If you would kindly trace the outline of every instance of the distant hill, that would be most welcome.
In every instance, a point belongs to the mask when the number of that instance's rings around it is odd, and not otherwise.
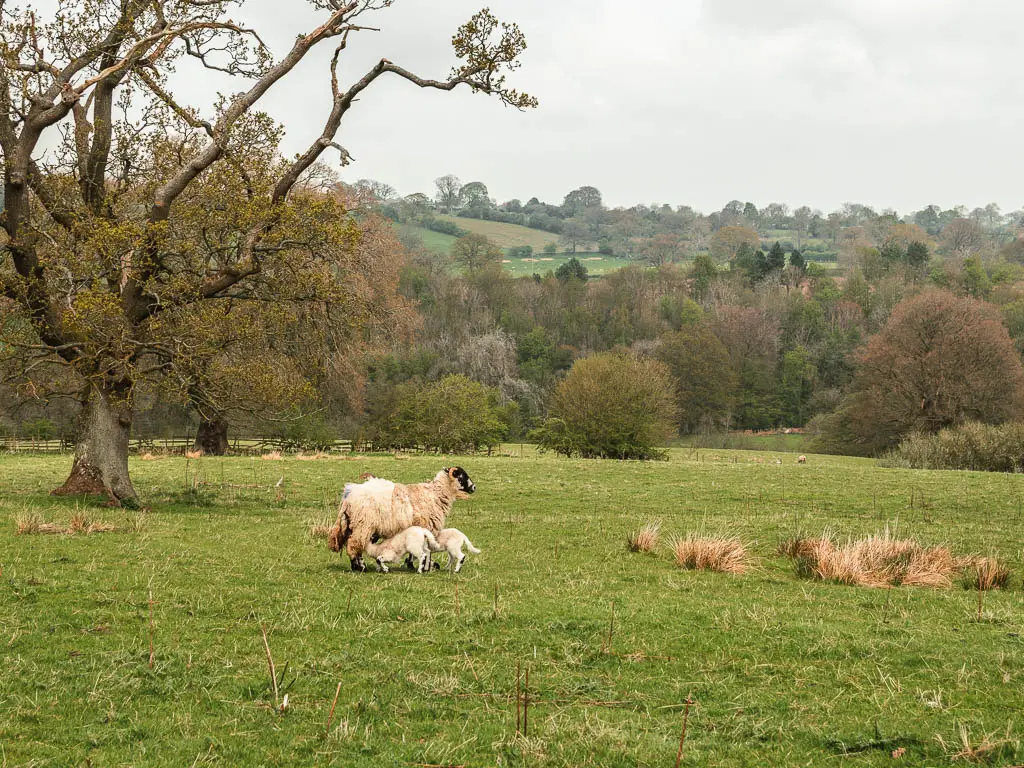
[[[514,224],[451,216],[438,216],[437,218],[453,222],[462,229],[487,236],[493,242],[503,249],[530,245],[537,252],[541,251],[548,242],[558,244],[559,239],[558,235]]]
[[[513,224],[442,215],[438,219],[449,221],[466,231],[485,235],[503,250],[530,245],[538,255],[548,243],[558,244],[558,235]],[[395,225],[400,230],[409,232],[418,236],[429,250],[448,254],[455,237],[411,224]]]

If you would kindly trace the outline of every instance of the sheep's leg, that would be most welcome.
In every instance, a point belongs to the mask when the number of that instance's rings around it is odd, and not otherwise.
[[[384,562],[381,557],[377,557],[376,560],[378,571],[382,573],[388,573],[389,571],[388,567]]]
[[[416,570],[416,563],[414,560],[413,555],[410,553],[408,553],[405,562],[405,567],[409,570]]]
[[[346,548],[347,553],[350,558],[352,570],[356,572],[364,572],[366,567],[362,560],[362,553],[365,548],[365,543],[361,537],[353,536],[349,538]]]

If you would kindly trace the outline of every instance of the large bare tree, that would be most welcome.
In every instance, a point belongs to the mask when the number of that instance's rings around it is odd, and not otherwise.
[[[355,234],[343,208],[302,181],[329,148],[350,159],[336,139],[345,116],[363,91],[387,74],[424,88],[451,90],[461,86],[487,93],[516,108],[535,107],[536,100],[505,85],[505,74],[516,67],[526,41],[516,25],[501,23],[484,9],[459,28],[452,40],[457,62],[445,80],[426,79],[384,58],[347,87],[339,81],[338,64],[353,35],[371,29],[372,17],[388,8],[393,0],[309,0],[323,14],[321,25],[298,37],[285,55],[275,59],[255,31],[232,19],[242,3],[225,0],[60,0],[48,21],[0,0],[0,148],[3,154],[6,209],[1,223],[7,237],[0,256],[0,293],[15,303],[33,332],[17,346],[23,357],[61,361],[80,378],[84,404],[72,472],[61,490],[68,493],[105,493],[125,503],[138,502],[126,464],[135,386],[141,377],[164,370],[177,341],[167,336],[188,308],[208,302],[263,300],[334,302],[344,311],[343,272]],[[313,50],[333,40],[334,50],[325,84],[325,118],[320,136],[294,159],[284,160],[278,151],[282,130],[254,107]],[[241,89],[208,112],[180,99],[169,76],[184,61],[191,61],[237,80]]]

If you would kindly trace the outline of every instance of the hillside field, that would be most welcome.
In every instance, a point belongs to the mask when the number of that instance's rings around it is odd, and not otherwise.
[[[0,455],[0,765],[622,766],[673,766],[679,745],[685,700],[692,695],[682,762],[686,766],[836,765],[855,766],[1017,765],[1024,761],[1024,590],[1024,486],[1019,475],[882,470],[869,460],[816,456],[797,466],[791,453],[672,449],[669,462],[568,461],[509,445],[502,457],[361,456],[310,461],[231,458],[131,460],[135,482],[152,509],[141,514],[48,496],[69,470],[71,458]],[[353,573],[309,528],[333,520],[341,486],[366,471],[398,481],[422,481],[453,462],[466,467],[479,490],[448,518],[482,549],[459,574]],[[802,580],[776,547],[798,531],[844,537],[886,530],[1005,559],[1016,575],[1011,589],[986,593],[979,617],[978,592],[960,588],[866,588]],[[668,542],[689,532],[738,535],[757,560],[743,576],[680,570],[669,553]],[[70,535],[15,534],[17,521],[67,523],[76,512],[120,527],[116,532]],[[626,533],[653,519],[661,522],[661,545],[652,555],[626,552]],[[528,734],[516,736],[516,665],[530,674]],[[287,710],[276,712],[261,627],[265,629]]]

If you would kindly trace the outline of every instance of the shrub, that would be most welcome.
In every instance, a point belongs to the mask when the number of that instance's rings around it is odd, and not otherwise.
[[[563,455],[590,458],[641,459],[664,458],[665,452],[659,449],[675,431],[677,410],[673,399],[673,381],[667,367],[657,361],[620,353],[606,353],[578,360],[553,394],[548,419],[533,435],[542,450],[550,450]]]
[[[904,439],[899,446],[881,458],[878,464],[888,467],[919,469],[939,469],[1005,472],[1018,472],[1024,470],[1024,423],[1014,422],[1001,425],[987,425],[977,422],[970,422],[958,426],[945,429],[936,434],[915,433]]]
[[[498,389],[485,386],[462,375],[449,375],[435,382],[411,382],[395,387],[384,396],[387,406],[374,409],[377,415],[370,425],[371,438],[375,448],[389,449],[421,447],[442,452],[456,452],[493,446],[505,437],[516,415],[514,404],[503,406]]]

